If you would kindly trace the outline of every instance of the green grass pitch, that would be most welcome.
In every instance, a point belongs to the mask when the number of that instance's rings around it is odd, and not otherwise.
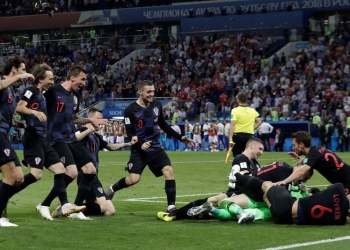
[[[35,210],[35,206],[41,202],[52,186],[54,176],[45,169],[43,178],[40,182],[32,185],[13,197],[8,206],[8,216],[11,222],[18,224],[18,228],[0,228],[0,249],[134,249],[194,250],[199,249],[203,250],[210,249],[216,250],[223,249],[263,249],[308,242],[306,246],[297,249],[348,249],[350,241],[346,239],[339,241],[312,245],[312,242],[331,239],[350,235],[349,225],[336,227],[296,226],[287,226],[275,225],[271,222],[256,222],[242,227],[235,222],[221,222],[217,220],[205,221],[196,221],[190,220],[167,222],[156,220],[156,213],[166,209],[166,201],[164,189],[164,177],[155,178],[147,168],[136,186],[122,190],[115,195],[113,201],[116,208],[116,215],[109,217],[93,217],[92,221],[74,221],[67,218],[61,218],[50,221],[43,220]],[[196,199],[202,198],[225,191],[227,186],[227,176],[231,169],[230,165],[225,165],[226,152],[169,152],[174,170],[177,183],[177,207]],[[105,188],[127,174],[124,170],[129,154],[126,150],[117,152],[100,152],[100,178]],[[295,164],[285,153],[270,153],[266,152],[260,157],[259,164],[264,164],[274,161],[284,161]],[[317,172],[309,182],[309,185],[321,185],[322,189],[327,183]],[[77,188],[76,183],[72,183],[68,189],[70,201],[74,201]],[[338,154],[346,161],[350,163],[350,156],[347,152]],[[55,200],[51,207],[52,210],[59,201]],[[24,173],[28,173],[28,169],[23,169]],[[18,152],[21,159],[23,152]]]

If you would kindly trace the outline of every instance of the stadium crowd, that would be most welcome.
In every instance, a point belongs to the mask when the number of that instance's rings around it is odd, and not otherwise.
[[[82,39],[80,44],[66,45],[63,39],[57,44],[44,43],[22,47],[18,45],[9,45],[8,52],[17,52],[26,59],[29,67],[37,63],[45,62],[53,67],[57,84],[64,79],[68,67],[74,63],[84,66],[88,72],[88,84],[83,94],[84,106],[89,105],[103,98],[129,98],[136,97],[135,87],[141,80],[153,80],[156,84],[156,97],[173,97],[174,101],[172,105],[166,107],[165,113],[170,121],[176,112],[186,111],[178,115],[182,121],[187,118],[191,120],[198,119],[203,123],[205,118],[220,117],[227,117],[231,109],[236,106],[235,97],[238,92],[245,91],[249,94],[249,105],[257,110],[263,118],[274,121],[283,120],[309,120],[318,113],[324,120],[336,119],[334,124],[346,118],[350,111],[349,83],[348,40],[345,36],[326,38],[321,35],[310,39],[310,47],[287,57],[283,54],[280,58],[275,54],[271,67],[264,61],[263,54],[271,45],[271,37],[253,36],[245,34],[227,35],[216,35],[186,36],[181,39],[170,38],[169,44],[154,44],[155,49],[145,50],[144,55],[116,65],[112,70],[112,63],[117,61],[127,54],[118,45],[115,39],[103,40],[95,45],[91,39]],[[24,86],[19,86],[17,93],[24,89]]]
[[[28,15],[43,14],[47,12],[52,11],[55,13],[82,11],[96,10],[111,9],[128,8],[143,7],[153,6],[170,5],[174,3],[185,2],[190,2],[190,0],[122,0],[118,1],[98,0],[92,0],[88,1],[82,0],[10,0],[4,0],[0,2],[0,17]],[[199,1],[203,0],[191,0],[191,2]]]

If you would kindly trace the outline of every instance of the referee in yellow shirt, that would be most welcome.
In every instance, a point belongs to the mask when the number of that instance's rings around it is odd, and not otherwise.
[[[259,117],[259,113],[254,109],[246,106],[248,95],[244,92],[239,92],[237,96],[237,102],[239,106],[231,110],[231,124],[229,132],[230,146],[234,145],[232,149],[233,156],[235,157],[243,152],[245,148],[246,144],[249,139],[253,137],[254,131],[256,129],[260,126],[261,122]]]

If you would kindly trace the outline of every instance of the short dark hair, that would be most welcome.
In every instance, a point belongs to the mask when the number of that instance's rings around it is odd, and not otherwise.
[[[80,76],[78,75],[82,72],[86,74],[86,70],[82,67],[79,65],[75,65],[77,66],[72,66],[69,70],[67,74],[67,76],[66,80],[68,81],[72,78],[70,77],[75,77]]]
[[[102,111],[96,108],[90,108],[88,112],[88,116],[91,114],[93,114],[97,112],[102,113]]]
[[[309,191],[311,194],[315,194],[321,191],[320,190],[320,189],[316,187],[309,187]]]
[[[20,68],[20,67],[22,63],[25,64],[25,62],[24,58],[20,57],[16,55],[17,56],[13,56],[9,57],[8,58],[5,64],[3,69],[3,73],[4,75],[8,75],[10,74],[13,67],[17,68],[16,69]]]
[[[143,90],[145,86],[154,86],[154,83],[153,82],[148,80],[143,80],[145,81],[141,81],[138,87],[139,90]]]
[[[237,96],[238,101],[242,103],[246,103],[248,98],[246,93],[244,92],[239,92]]]
[[[295,139],[296,143],[303,143],[305,147],[309,148],[310,146],[311,148],[311,141],[312,139],[309,133],[305,131],[300,131],[293,133],[291,136],[292,139]]]
[[[248,148],[248,145],[252,142],[260,143],[260,144],[264,145],[263,141],[257,138],[253,138],[255,137],[251,138],[247,141],[245,149],[246,148]]]
[[[39,81],[40,80],[45,79],[46,75],[46,71],[52,71],[52,68],[46,64],[45,63],[43,64],[38,64],[33,67],[31,71],[35,78],[34,82],[32,83],[36,86],[38,85]]]

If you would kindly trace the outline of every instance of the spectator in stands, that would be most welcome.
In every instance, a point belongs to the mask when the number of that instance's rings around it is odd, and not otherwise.
[[[285,138],[280,128],[277,128],[276,131],[275,139],[275,143],[274,150],[277,152],[282,152],[283,150],[285,139]]]
[[[209,119],[214,117],[215,115],[215,104],[209,100],[207,100],[205,104],[205,109],[207,116]]]
[[[264,145],[264,147],[265,151],[269,152],[271,151],[270,144],[270,135],[271,133],[274,129],[274,127],[270,124],[265,121],[263,121],[258,129],[259,136],[262,141],[263,141]]]
[[[179,126],[173,121],[172,124],[171,128],[179,134],[181,135],[181,130]],[[174,147],[174,151],[179,151],[179,140],[175,138],[173,138]]]

